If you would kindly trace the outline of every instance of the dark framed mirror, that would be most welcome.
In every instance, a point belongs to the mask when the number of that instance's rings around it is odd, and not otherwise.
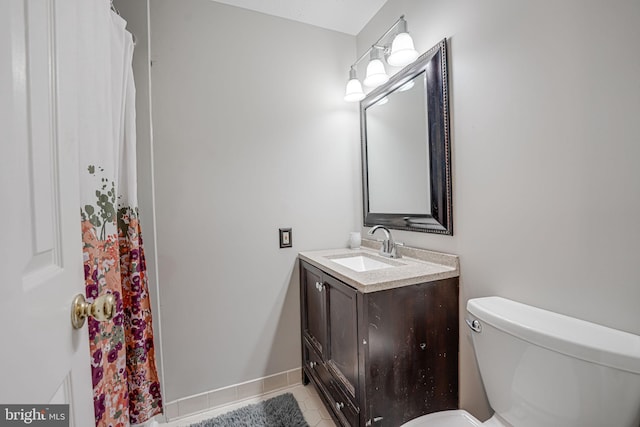
[[[393,76],[388,82],[369,93],[360,104],[363,180],[364,226],[382,225],[395,229],[453,235],[448,91],[447,50],[445,39]]]

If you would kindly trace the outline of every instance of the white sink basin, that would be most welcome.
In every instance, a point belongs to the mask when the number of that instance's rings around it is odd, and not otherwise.
[[[337,258],[330,259],[334,262],[358,272],[364,272],[394,267],[394,265],[392,265],[366,255],[361,254],[356,256]]]

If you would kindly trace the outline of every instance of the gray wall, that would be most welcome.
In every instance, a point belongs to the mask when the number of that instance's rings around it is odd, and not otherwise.
[[[459,254],[461,262],[461,305],[474,296],[498,295],[630,332],[640,334],[640,261],[640,167],[636,164],[640,158],[640,57],[637,53],[640,36],[640,2],[632,0],[539,2],[418,0],[390,0],[357,37],[358,53],[365,51],[401,14],[405,14],[418,50],[422,53],[445,37],[449,38],[454,211],[454,237],[394,231],[396,239],[410,245]],[[477,372],[468,329],[461,324],[461,406],[483,419],[490,413]]]
[[[165,402],[294,368],[300,367],[299,299],[296,261],[297,251],[346,246],[349,231],[360,228],[360,167],[357,106],[341,101],[350,63],[355,57],[355,37],[204,0],[156,0],[151,3],[152,65],[157,233],[165,391]],[[278,249],[279,227],[293,227],[293,249]]]

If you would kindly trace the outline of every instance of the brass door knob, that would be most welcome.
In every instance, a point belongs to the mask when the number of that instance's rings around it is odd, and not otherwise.
[[[115,311],[115,297],[111,294],[106,294],[95,299],[93,303],[88,303],[85,299],[84,295],[78,294],[73,300],[71,310],[71,321],[74,328],[77,329],[81,328],[85,322],[85,318],[89,316],[99,321],[106,321],[112,319]]]

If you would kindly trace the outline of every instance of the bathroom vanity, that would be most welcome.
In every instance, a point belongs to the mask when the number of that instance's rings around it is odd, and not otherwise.
[[[371,248],[300,252],[301,319],[303,383],[313,382],[329,411],[339,426],[383,426],[396,427],[409,420],[424,414],[458,407],[458,258],[454,256],[404,247],[399,249],[404,256],[399,259],[382,258],[373,248],[376,242],[362,241]]]

